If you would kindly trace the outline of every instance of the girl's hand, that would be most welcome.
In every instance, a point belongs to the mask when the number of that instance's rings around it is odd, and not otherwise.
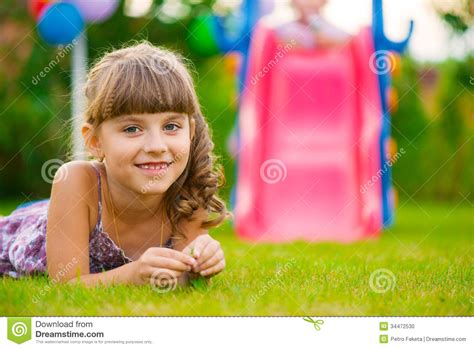
[[[190,256],[182,252],[166,248],[153,247],[146,250],[139,259],[133,262],[134,264],[132,279],[136,284],[144,284],[148,283],[162,287],[167,287],[176,285],[184,272],[192,270],[193,266],[196,266],[196,260]]]
[[[225,268],[225,262],[224,253],[221,248],[220,243],[212,238],[207,233],[199,236],[194,240],[183,250],[186,254],[195,258],[197,262],[197,265],[193,266],[192,271],[203,276],[212,276],[217,274]]]

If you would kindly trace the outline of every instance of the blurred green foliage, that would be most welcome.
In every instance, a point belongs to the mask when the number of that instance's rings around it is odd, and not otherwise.
[[[70,141],[70,53],[61,59],[55,67],[35,84],[33,79],[57,57],[60,49],[49,47],[37,36],[34,21],[26,11],[25,1],[4,0],[0,6],[0,197],[28,197],[32,199],[49,197],[50,186],[41,176],[42,165],[49,159],[61,159],[66,162]],[[446,200],[468,195],[472,192],[474,180],[473,147],[472,137],[474,126],[473,97],[474,88],[473,55],[462,61],[449,61],[433,66],[423,66],[406,57],[402,61],[402,74],[393,81],[400,97],[399,109],[393,116],[393,136],[406,151],[393,167],[394,182],[401,195]],[[227,200],[234,180],[234,162],[226,153],[226,142],[235,119],[236,82],[221,56],[204,59],[193,54],[185,44],[191,20],[209,9],[213,1],[190,1],[188,14],[177,21],[164,21],[156,16],[162,1],[156,1],[148,15],[138,18],[124,17],[122,7],[109,21],[88,26],[89,50],[89,62],[93,62],[111,47],[119,47],[131,40],[146,39],[157,45],[162,45],[180,53],[191,61],[199,95],[204,113],[211,125],[217,152],[225,169],[227,182],[222,195]]]
[[[402,58],[402,75],[393,81],[400,94],[399,108],[392,118],[392,132],[399,148],[404,148],[405,152],[393,167],[394,182],[401,195],[430,198],[442,200],[468,197],[473,190],[474,184],[474,143],[472,139],[474,128],[474,56],[470,55],[463,61],[449,60],[436,65],[419,65],[408,57]]]
[[[437,12],[440,17],[452,30],[454,34],[460,35],[465,34],[468,30],[474,23],[474,0],[458,0],[454,1],[450,4],[446,2],[447,7],[437,8]]]

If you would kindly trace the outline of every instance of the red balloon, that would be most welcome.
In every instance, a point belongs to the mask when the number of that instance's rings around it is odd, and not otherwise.
[[[30,13],[35,19],[39,18],[42,11],[47,4],[54,2],[54,0],[29,0],[28,3],[28,9]]]

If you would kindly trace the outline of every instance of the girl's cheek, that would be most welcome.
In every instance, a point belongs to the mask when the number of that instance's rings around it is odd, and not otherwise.
[[[182,158],[186,158],[189,156],[190,148],[190,144],[191,143],[182,141],[177,144],[176,144],[174,148],[175,150],[175,157],[177,160],[181,160]]]

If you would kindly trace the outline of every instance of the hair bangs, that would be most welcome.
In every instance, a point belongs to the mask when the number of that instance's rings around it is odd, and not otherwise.
[[[141,60],[137,62],[131,61],[120,62],[117,67],[116,78],[111,80],[112,86],[105,86],[113,91],[106,99],[104,114],[105,117],[115,117],[123,115],[169,112],[183,113],[189,115],[195,114],[196,108],[196,102],[194,88],[191,78],[186,72],[178,71],[180,67],[165,57],[160,57],[156,59]]]

